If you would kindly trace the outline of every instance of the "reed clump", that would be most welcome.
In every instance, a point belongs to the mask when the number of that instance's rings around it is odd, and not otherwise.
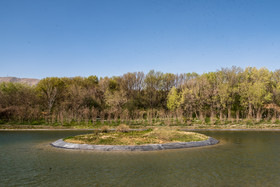
[[[119,124],[121,125],[117,126],[116,131],[119,132],[127,132],[131,129],[130,128],[128,125],[124,124]]]

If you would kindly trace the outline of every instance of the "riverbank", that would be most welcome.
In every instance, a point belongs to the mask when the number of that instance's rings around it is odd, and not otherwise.
[[[190,125],[170,126],[170,127],[179,129],[190,130],[276,130],[280,130],[280,124],[254,124],[250,125],[238,124],[231,125],[233,124],[221,125],[213,125],[193,124],[195,125]],[[94,130],[99,129],[103,126],[62,126],[40,125],[7,125],[4,124],[0,125],[0,131],[35,131],[42,130],[46,131],[67,130]],[[158,127],[157,125],[144,126],[138,125],[130,125],[130,128],[135,129],[144,129]],[[108,126],[113,129],[117,126]]]

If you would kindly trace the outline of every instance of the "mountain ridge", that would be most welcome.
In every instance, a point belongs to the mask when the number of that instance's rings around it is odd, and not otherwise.
[[[32,86],[38,84],[38,83],[40,80],[41,79],[30,78],[26,78],[10,77],[0,77],[0,83],[5,82],[20,83],[24,83]]]

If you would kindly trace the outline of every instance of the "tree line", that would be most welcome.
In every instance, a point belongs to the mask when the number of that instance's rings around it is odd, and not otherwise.
[[[170,122],[169,119],[177,119],[181,124],[193,123],[196,121],[213,123],[229,121],[236,122],[244,119],[257,121],[266,120],[270,120],[274,122],[280,118],[280,70],[270,71],[265,68],[258,69],[254,67],[249,67],[244,69],[238,67],[222,68],[214,72],[204,73],[200,75],[196,73],[172,74],[152,70],[146,74],[142,72],[128,73],[121,76],[105,77],[99,78],[95,76],[66,78],[50,77],[42,79],[36,86],[29,86],[25,84],[15,83],[0,83],[0,120],[3,122],[24,122],[43,121],[47,123],[59,123],[63,125],[73,123],[85,123],[89,124],[97,121],[140,120],[148,120],[149,123],[153,123],[155,119],[163,119],[167,120],[165,124]]]

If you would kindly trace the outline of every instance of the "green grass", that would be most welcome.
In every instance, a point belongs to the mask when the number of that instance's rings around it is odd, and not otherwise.
[[[92,134],[80,135],[74,137],[70,137],[63,139],[67,142],[72,143],[88,144],[101,145],[136,145],[153,144],[157,144],[177,142],[203,141],[209,138],[209,137],[199,133],[179,131],[174,129],[164,127],[160,128],[158,127],[153,130],[149,129],[144,131],[132,131],[124,132],[112,131],[104,132],[100,131],[96,131]]]

